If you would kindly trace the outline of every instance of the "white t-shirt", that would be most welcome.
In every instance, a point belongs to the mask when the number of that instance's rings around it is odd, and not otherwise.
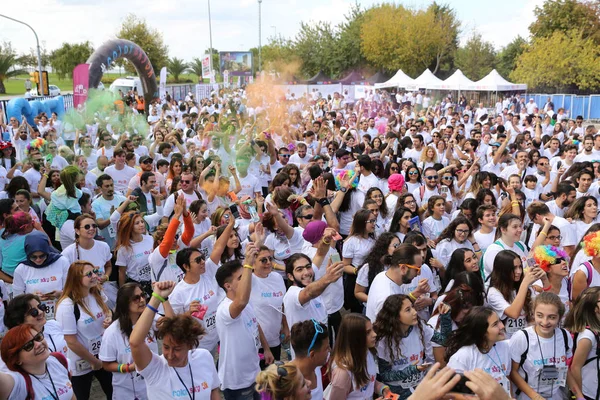
[[[364,386],[360,388],[355,388],[355,382],[353,374],[346,370],[340,370],[341,373],[346,373],[350,375],[351,382],[353,382],[353,388],[354,390],[347,395],[347,399],[359,400],[363,400],[372,399],[374,394],[376,375],[379,373],[377,364],[371,352],[367,352],[367,372],[370,378],[368,383]],[[333,367],[334,371],[333,374],[336,374],[335,369],[336,367],[334,363]]]
[[[283,300],[285,316],[289,327],[292,327],[295,323],[313,319],[326,325],[328,325],[328,317],[327,312],[323,300],[320,295],[302,305],[299,300],[300,292],[305,289],[297,286],[291,286],[285,295]]]
[[[472,244],[467,240],[462,243],[457,242],[454,238],[450,240],[445,239],[438,243],[435,249],[435,256],[441,261],[444,266],[447,266],[454,251],[461,248],[464,249],[468,249],[474,251]]]
[[[92,295],[88,295],[82,302],[86,304],[92,315],[86,313],[83,307],[79,307],[80,313],[80,317],[76,322],[73,301],[69,298],[63,299],[57,308],[56,319],[61,325],[64,335],[76,335],[79,342],[88,351],[92,354],[98,356],[104,331],[103,322],[106,317],[103,310]],[[92,371],[90,364],[77,355],[75,352],[70,349],[68,351],[68,357],[72,375],[77,376],[84,375]]]
[[[104,173],[110,175],[114,182],[114,187],[115,193],[125,195],[128,189],[128,185],[130,181],[137,173],[135,169],[128,166],[129,165],[124,165],[123,169],[119,170],[113,165],[108,167],[104,171]]]
[[[116,362],[120,364],[125,364],[134,363],[129,342],[129,337],[125,336],[121,330],[119,321],[115,320],[106,330],[103,335],[99,356],[100,360],[106,362]],[[137,398],[140,400],[144,400],[148,399],[145,380],[137,371],[125,374],[119,373],[112,373],[113,399]],[[158,344],[151,330],[150,335],[146,336],[146,344],[153,354],[158,354]]]
[[[230,389],[234,390],[246,388],[254,384],[256,376],[260,372],[258,351],[260,347],[259,324],[252,306],[248,304],[237,318],[233,319],[230,313],[230,307],[233,301],[226,296],[218,307],[216,318],[217,329],[220,340],[220,353],[218,363],[218,372],[221,383],[221,389]]]
[[[436,220],[431,215],[422,222],[422,232],[427,239],[432,240],[437,240],[445,228],[449,225],[450,221],[446,216],[442,216],[441,220]]]
[[[565,355],[565,346],[563,334],[560,328],[556,328],[552,338],[544,338],[537,335],[533,327],[527,327],[519,333],[514,334],[510,340],[509,344],[512,361],[519,363],[522,355],[527,351],[527,357],[522,367],[518,371],[519,375],[523,378],[527,377],[527,382],[529,386],[539,394],[546,399],[560,400],[565,398],[559,388],[566,387],[566,383],[568,367],[565,361],[572,356],[573,343],[570,334],[566,334],[567,340],[567,351]],[[558,370],[558,378],[554,379],[542,379],[542,370],[544,366],[555,366]],[[520,400],[527,400],[530,398],[522,392],[516,398]],[[529,342],[524,336],[528,334]]]
[[[583,366],[581,370],[582,382],[582,391],[584,395],[591,398],[595,398],[598,390],[598,370],[596,360],[594,360]],[[577,344],[582,340],[586,339],[590,341],[592,346],[586,358],[588,360],[596,356],[596,351],[598,344],[593,334],[589,329],[586,329],[577,335]]]
[[[289,240],[286,236],[273,233],[270,233],[265,240],[264,245],[270,249],[273,253],[275,261],[281,263],[294,254],[301,252],[305,241],[300,230],[294,229],[293,235]]]
[[[408,294],[408,285],[398,285],[387,276],[386,271],[382,271],[374,279],[370,287],[365,314],[371,321],[375,321],[377,314],[380,310],[388,296],[396,294]]]
[[[509,339],[517,332],[522,329],[526,328],[528,324],[526,318],[525,309],[521,310],[520,316],[516,319],[506,316],[504,312],[509,306],[510,308],[512,302],[508,302],[495,287],[490,287],[487,294],[487,300],[489,305],[497,314],[499,319],[502,320],[505,326],[506,338]],[[516,296],[516,291],[513,291],[513,300]]]
[[[364,264],[364,260],[366,259],[370,252],[375,242],[375,240],[371,238],[363,238],[356,236],[351,236],[344,242],[342,252],[342,257],[352,259],[352,265],[358,267]]]
[[[343,279],[338,279],[338,280],[328,285],[324,292],[321,295],[325,305],[328,314],[332,314],[338,311],[343,307],[344,299]],[[327,255],[324,258],[321,266],[317,266],[313,263],[314,280],[318,280],[325,275],[327,266],[332,255],[337,254],[337,249],[329,247]],[[301,252],[306,255],[311,259],[313,259],[317,252],[317,248],[313,247],[310,243],[305,241],[305,244]]]
[[[182,280],[175,287],[169,298],[170,303],[173,309],[176,314],[183,314],[189,310],[189,306],[192,301],[197,301],[208,308],[201,322],[206,331],[200,342],[199,347],[211,351],[215,348],[219,339],[217,333],[216,324],[216,315],[218,306],[224,295],[221,289],[219,288],[215,278],[216,266],[208,259],[206,262],[206,271],[200,278],[199,282],[195,284],[189,284]]]
[[[241,177],[239,178],[242,189],[239,193],[237,193],[238,198],[241,198],[246,195],[250,196],[253,200],[255,197],[255,193],[262,193],[262,187],[258,179],[254,176],[248,174],[246,177]]]
[[[175,198],[174,193],[167,198],[164,205],[163,212],[163,216],[170,218],[172,213],[174,209],[175,202]],[[186,207],[189,207],[192,202],[196,200],[202,199],[194,192],[191,194],[184,193],[183,190],[179,190],[177,193],[184,196],[186,203]]]
[[[283,309],[283,299],[286,292],[285,284],[280,274],[276,273],[271,273],[265,278],[261,278],[254,274],[252,276],[252,288],[250,298],[250,302],[256,314],[256,316],[267,341],[270,347],[277,347],[280,343],[280,333],[282,325]]]
[[[472,371],[478,367],[491,376],[503,387],[506,392],[510,394],[510,388],[508,376],[510,375],[511,367],[511,361],[509,349],[509,343],[506,341],[497,342],[490,351],[486,354],[481,353],[476,345],[472,345],[463,347],[450,357],[448,364],[449,367],[457,371]]]
[[[126,274],[129,278],[138,282],[151,281],[151,270],[148,259],[153,250],[153,238],[149,235],[142,235],[142,242],[135,242],[131,241],[131,248],[122,247],[117,250],[117,259],[115,265],[119,267],[126,267]]]
[[[151,269],[151,278],[152,282],[161,281],[173,281],[177,283],[182,281],[185,274],[183,270],[176,264],[176,252],[171,252],[164,258],[160,252],[160,248],[156,247],[151,254],[148,259]]]
[[[523,265],[526,265],[526,251],[521,249],[526,249],[523,243],[519,242],[513,246],[509,246],[500,239],[497,240],[498,244],[495,242],[486,249],[483,257],[484,271],[486,280],[492,272],[493,268],[493,264],[496,256],[500,251],[505,250],[510,250],[514,252],[521,257]]]
[[[188,365],[180,368],[170,367],[164,357],[156,354],[152,352],[152,359],[143,371],[138,370],[145,380],[148,396],[150,400],[171,399],[185,399],[191,397],[200,400],[210,400],[212,390],[218,388],[220,384],[212,355],[206,350],[202,349],[195,349],[188,352]]]
[[[480,249],[486,249],[492,244],[493,244],[495,238],[496,228],[493,228],[491,233],[486,234],[481,232],[481,230],[479,230],[474,233],[474,237],[479,246]]]
[[[44,326],[44,336],[46,340],[50,352],[61,352],[66,358],[68,353],[68,347],[61,326],[57,321],[53,320],[47,320]]]
[[[50,373],[38,376],[33,374],[31,381],[33,390],[37,398],[46,399],[55,399],[58,394],[58,400],[71,400],[74,396],[71,382],[66,368],[54,356],[50,356],[46,362],[47,370]],[[21,400],[28,397],[25,379],[21,373],[10,371],[8,372],[14,380],[14,386],[7,400]],[[50,374],[52,378],[50,381]]]
[[[107,262],[111,260],[112,256],[109,245],[104,242],[94,240],[94,244],[92,248],[87,250],[80,246],[78,246],[74,243],[64,249],[62,255],[69,261],[69,265],[78,260],[84,260],[92,263],[95,267],[99,268],[103,275],[105,272],[105,266]]]

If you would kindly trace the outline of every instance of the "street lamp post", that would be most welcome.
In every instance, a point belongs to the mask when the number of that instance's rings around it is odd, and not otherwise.
[[[262,0],[258,0],[259,8],[259,47],[258,51],[259,55],[258,66],[258,70],[261,71],[262,69],[262,65],[261,60],[262,62],[261,55],[262,44],[261,39],[262,35],[261,34],[261,8]]]
[[[37,47],[38,67],[39,79],[38,77],[39,82],[39,86],[38,95],[43,95],[42,72],[41,53],[39,41],[38,36],[34,29],[28,24],[24,22],[5,15],[0,14],[0,17],[3,17],[18,23],[20,23],[30,28],[34,34],[36,39]]]
[[[211,17],[210,4],[210,0],[208,0],[208,6],[209,26],[209,35],[210,47],[209,52],[210,52],[209,56],[210,74],[212,76],[214,72],[213,67],[213,59],[212,55],[213,53],[212,34]],[[212,78],[211,80],[210,84],[211,82],[212,84]]]

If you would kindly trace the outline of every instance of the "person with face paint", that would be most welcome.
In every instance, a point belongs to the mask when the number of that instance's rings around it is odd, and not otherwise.
[[[194,398],[216,400],[221,398],[219,387],[220,382],[212,355],[206,350],[198,348],[198,344],[205,332],[200,323],[194,318],[188,315],[182,314],[174,316],[168,316],[170,307],[169,297],[175,286],[175,282],[170,281],[154,282],[152,295],[147,302],[146,307],[133,328],[129,341],[132,356],[136,371],[143,376],[149,397],[159,399],[173,398],[173,393],[179,393],[182,398]],[[162,355],[153,352],[146,341],[158,309],[161,303],[168,315],[158,321],[156,338],[162,341]]]
[[[429,343],[433,342],[443,345],[452,328],[452,323],[449,305],[441,303],[438,310],[441,315],[441,332],[436,331],[419,319],[412,300],[406,295],[397,294],[388,297],[377,315],[373,328],[377,336],[378,377],[384,384],[388,385],[392,392],[398,394],[400,399],[405,399],[409,397],[423,378],[423,372],[429,368],[430,364],[425,361],[434,357]]]
[[[14,273],[13,290],[14,295],[28,293],[32,293],[38,295],[48,309],[47,317],[53,320],[56,309],[56,300],[61,297],[65,285],[70,264],[66,257],[63,256],[50,245],[48,237],[44,233],[37,231],[32,231],[25,239],[25,252],[27,257],[25,261],[18,265]]]
[[[533,304],[534,325],[523,329],[512,337],[509,344],[512,363],[510,378],[513,383],[518,389],[516,393],[519,400],[530,399],[534,400],[553,399],[562,399],[566,398],[564,394],[567,386],[576,394],[577,398],[583,398],[583,394],[573,378],[572,372],[568,370],[567,360],[572,357],[573,340],[566,330],[559,326],[565,311],[564,303],[555,293],[543,292],[536,297]]]
[[[446,360],[450,368],[461,371],[472,371],[476,369],[482,369],[499,383],[507,394],[512,393],[508,377],[511,371],[511,361],[508,342],[505,335],[503,324],[493,309],[485,306],[478,306],[471,309],[464,318],[458,329],[454,331],[446,343]]]
[[[299,322],[294,325],[291,330],[291,344],[295,354],[295,358],[290,364],[295,365],[301,371],[303,376],[312,383],[309,387],[313,399],[323,399],[322,367],[326,365],[329,359],[331,350],[328,339],[329,333],[326,325],[315,320],[311,319],[306,321]]]
[[[31,398],[39,398],[38,396],[60,400],[70,400],[74,398],[74,391],[70,382],[66,359],[62,354],[50,353],[47,343],[42,332],[36,330],[32,324],[21,324],[9,330],[3,339],[0,349],[2,358],[5,362],[9,372],[0,372],[0,398],[12,400]],[[27,381],[31,382],[32,387],[28,388]]]
[[[423,261],[421,252],[418,248],[411,244],[400,244],[394,251],[391,257],[389,269],[381,272],[375,277],[370,286],[365,313],[368,318],[374,320],[387,297],[394,294],[407,294],[410,299],[414,301],[422,295],[430,292],[429,284],[427,279],[420,279],[416,289],[409,293],[408,286],[416,276],[420,274]]]

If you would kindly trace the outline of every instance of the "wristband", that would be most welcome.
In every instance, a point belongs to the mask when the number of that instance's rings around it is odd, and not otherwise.
[[[127,373],[130,373],[131,371],[130,369],[131,365],[132,364],[127,363],[125,369]]]
[[[329,242],[325,241],[325,239],[320,240],[326,245],[330,245],[331,243],[331,239]]]
[[[320,207],[326,207],[324,206],[330,205],[330,204],[329,200],[325,197],[326,198],[323,198],[316,201],[322,206]]]
[[[46,178],[48,178],[50,177],[46,174],[44,174],[42,175]]]
[[[384,392],[387,388],[388,390],[390,389],[388,385],[384,385],[381,389],[380,392],[380,394],[382,397]]]
[[[155,313],[158,313],[158,309],[155,308],[149,304],[147,304],[146,307]]]
[[[254,269],[251,265],[245,264],[244,263],[243,268],[244,268],[252,270]]]
[[[154,292],[152,294],[152,298],[153,297],[157,299],[162,303],[166,302],[168,298],[167,296],[167,299],[164,298],[158,294]]]
[[[540,235],[544,234],[542,235],[547,236],[547,233],[542,231],[541,230]]]
[[[408,296],[411,300],[415,301],[418,299],[412,294],[414,293],[410,292],[409,291]]]

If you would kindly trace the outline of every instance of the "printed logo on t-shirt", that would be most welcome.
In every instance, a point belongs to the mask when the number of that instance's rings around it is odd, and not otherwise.
[[[194,301],[198,301],[201,303],[208,301],[209,299],[215,295],[215,293],[212,289],[208,291],[208,293],[199,298],[194,299]]]
[[[257,324],[257,320],[256,317],[254,317],[250,319],[246,324],[248,328],[249,328]]]
[[[209,384],[205,381],[200,384],[192,388],[190,388],[190,393],[199,393],[205,390],[209,389]],[[172,393],[173,398],[184,397],[189,397],[188,389],[180,389],[178,390],[173,390]]]
[[[46,283],[53,282],[57,281],[58,278],[55,276],[50,276],[52,277],[42,278],[38,278],[26,280],[25,283],[27,285],[32,285],[42,283]]]
[[[284,295],[285,294],[281,291],[277,291],[279,292],[262,292],[261,295],[264,298],[272,298],[283,297]]]
[[[72,393],[72,386],[71,382],[67,382],[65,385],[60,387],[56,388],[56,394],[57,394],[59,398],[64,395],[70,393]],[[40,399],[45,400],[54,400],[54,397],[50,395],[46,396],[44,396]]]
[[[551,357],[543,359],[544,360],[540,359],[533,360],[533,365],[536,366],[552,365],[553,364],[555,365],[561,363],[566,363],[566,356],[564,355],[558,358],[552,357]]]

